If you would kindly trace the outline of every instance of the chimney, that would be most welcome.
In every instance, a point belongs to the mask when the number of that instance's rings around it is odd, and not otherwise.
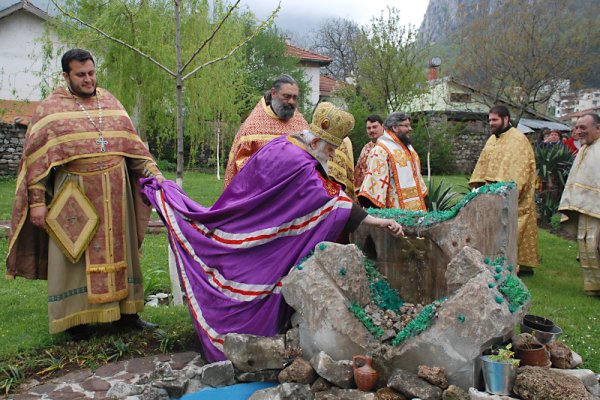
[[[439,76],[439,71],[438,69],[441,64],[441,59],[438,57],[433,57],[429,62],[429,68],[427,77],[428,81],[438,80]]]

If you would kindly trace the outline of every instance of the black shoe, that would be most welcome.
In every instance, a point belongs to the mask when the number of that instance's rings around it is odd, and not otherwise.
[[[140,318],[138,314],[122,314],[120,319],[114,322],[118,326],[126,328],[137,329],[154,329],[158,327],[158,325],[144,320]]]
[[[76,341],[86,340],[90,338],[90,333],[87,325],[79,325],[66,329],[66,333],[70,336],[71,340]]]

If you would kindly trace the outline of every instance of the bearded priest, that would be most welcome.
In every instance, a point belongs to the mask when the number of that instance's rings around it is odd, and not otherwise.
[[[140,319],[138,315],[144,308],[143,282],[138,256],[151,208],[143,202],[139,189],[139,177],[154,177],[161,182],[163,178],[151,155],[138,135],[126,111],[117,99],[107,91],[97,87],[95,61],[87,50],[71,49],[64,54],[61,61],[66,86],[56,90],[38,106],[29,125],[19,170],[11,224],[6,276],[48,280],[48,312],[50,333],[69,332],[75,340],[87,337],[89,324],[114,322],[132,328],[147,328],[156,326]]]

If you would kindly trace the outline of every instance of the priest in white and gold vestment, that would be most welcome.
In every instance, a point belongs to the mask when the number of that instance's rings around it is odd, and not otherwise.
[[[599,166],[600,160],[600,118],[597,114],[585,114],[577,120],[575,129],[583,143],[577,155],[566,183],[558,210],[566,216],[562,221],[567,227],[576,229],[579,249],[579,257],[583,275],[585,292],[589,295],[600,296],[600,174]]]
[[[422,178],[420,160],[418,155],[411,143],[409,136],[412,130],[410,118],[404,113],[398,111],[390,114],[384,123],[385,132],[378,139],[368,158],[367,170],[358,195],[359,202],[365,207],[390,208],[397,208],[415,211],[426,211],[424,198],[427,194],[427,187]]]

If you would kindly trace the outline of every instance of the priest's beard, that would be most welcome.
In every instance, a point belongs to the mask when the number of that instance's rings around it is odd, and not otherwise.
[[[406,135],[404,134],[396,134],[397,138],[407,147],[411,145],[412,143],[411,139]]]
[[[271,99],[271,105],[273,109],[279,118],[286,121],[291,119],[294,115],[296,109],[295,105],[287,104],[280,101],[274,96]]]
[[[325,152],[325,148],[326,144],[324,141],[320,141],[314,149],[310,144],[307,147],[308,152],[318,161],[326,173],[328,174],[328,162],[330,158]]]

